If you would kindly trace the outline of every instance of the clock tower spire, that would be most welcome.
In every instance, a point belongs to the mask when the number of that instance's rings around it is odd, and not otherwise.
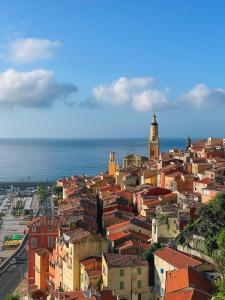
[[[158,125],[155,113],[153,116],[152,122],[150,128],[149,141],[149,145],[148,150],[149,160],[158,160],[159,156],[159,140],[158,129]]]

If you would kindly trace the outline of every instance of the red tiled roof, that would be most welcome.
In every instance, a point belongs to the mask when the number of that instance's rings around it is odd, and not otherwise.
[[[128,230],[127,232],[123,231],[119,231],[119,232],[114,233],[110,235],[109,234],[109,239],[113,241],[115,241],[128,236],[130,235],[130,233]]]
[[[90,235],[90,232],[86,230],[85,230],[82,228],[78,228],[68,231],[65,233],[64,234],[70,238],[70,242],[72,243],[80,240]]]
[[[209,178],[203,178],[203,179],[196,181],[196,183],[204,184],[208,184],[207,185],[213,182],[213,179]]]
[[[145,250],[149,248],[149,244],[140,242],[138,242],[131,240],[129,240],[125,242],[120,245],[117,246],[116,249],[121,249],[119,250],[126,249],[132,247],[134,247],[141,248]]]
[[[154,253],[157,256],[171,265],[178,269],[183,268],[190,266],[197,266],[203,263],[202,260],[196,258],[192,258],[192,257],[184,253],[173,249],[168,247],[166,247],[164,248],[159,250]]]
[[[61,292],[57,292],[55,291],[50,294],[53,296],[55,296],[56,299],[61,300],[92,300],[96,300],[96,297],[94,296],[90,297],[86,297],[83,292],[84,291],[75,291]]]
[[[80,261],[80,263],[84,265],[84,266],[88,265],[92,263],[99,262],[101,262],[101,257],[96,257],[92,256],[94,257],[89,257]]]
[[[102,269],[98,269],[94,270],[88,270],[86,271],[89,277],[94,277],[101,276],[102,272]]]
[[[58,227],[60,225],[64,224],[68,224],[69,220],[68,216],[67,216],[59,215],[61,216],[56,216],[52,217],[44,216],[35,218],[28,222],[27,226],[29,227],[34,226],[38,227],[41,226],[45,227],[48,226]]]
[[[148,266],[148,265],[147,261],[143,260],[140,256],[134,255],[123,255],[112,253],[105,253],[104,256],[105,260],[109,267],[121,267],[142,266]]]
[[[208,300],[212,299],[212,296],[206,293],[192,288],[188,288],[188,289],[181,290],[170,293],[166,293],[165,296],[165,300]]]
[[[107,227],[107,230],[112,230],[113,229],[120,228],[122,226],[127,225],[131,222],[126,220],[125,222],[123,219],[123,221],[117,224],[113,225]]]
[[[140,194],[142,195],[140,196],[158,196],[167,194],[171,193],[171,190],[159,187],[152,187],[152,188],[146,191],[142,191]]]
[[[178,290],[190,287],[210,293],[213,289],[213,287],[210,281],[200,273],[191,267],[187,267],[189,268],[184,268],[176,270],[166,272],[166,292],[169,293]]]

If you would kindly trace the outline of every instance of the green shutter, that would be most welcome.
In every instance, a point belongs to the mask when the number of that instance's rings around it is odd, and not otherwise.
[[[120,282],[120,289],[124,289],[124,282]]]
[[[137,286],[140,290],[141,286],[141,280],[138,280],[137,282]]]

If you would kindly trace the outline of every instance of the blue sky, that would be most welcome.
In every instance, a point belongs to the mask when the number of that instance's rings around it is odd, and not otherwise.
[[[139,0],[127,1],[67,0],[63,1],[49,0],[19,0],[1,0],[0,5],[0,137],[147,137],[153,111],[157,112],[161,137],[183,137],[189,135],[193,137],[214,136],[225,136],[225,2],[217,0],[213,1],[181,1],[149,1]]]

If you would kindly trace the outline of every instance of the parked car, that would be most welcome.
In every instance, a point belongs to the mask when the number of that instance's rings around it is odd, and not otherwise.
[[[10,262],[10,264],[15,264],[17,262],[16,258],[12,258]]]

